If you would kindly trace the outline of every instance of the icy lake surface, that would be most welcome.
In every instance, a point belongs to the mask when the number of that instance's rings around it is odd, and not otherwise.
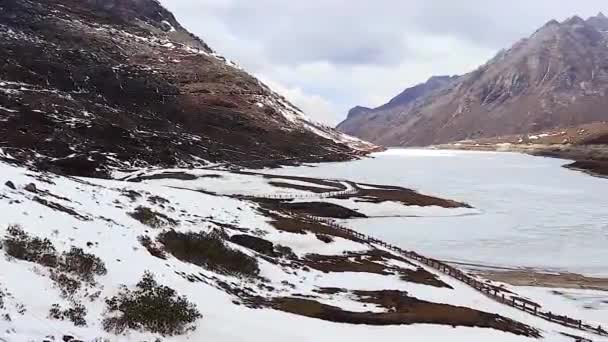
[[[305,167],[292,167],[272,171],[281,174],[334,178],[346,178],[361,182],[398,185],[414,189],[426,194],[467,202],[480,210],[481,214],[457,217],[436,215],[421,217],[382,218],[350,220],[345,223],[350,227],[393,243],[441,259],[498,266],[529,267],[551,270],[576,272],[588,275],[608,275],[608,179],[598,178],[560,167],[568,161],[510,153],[399,149],[393,149],[363,160],[344,163],[330,163]]]

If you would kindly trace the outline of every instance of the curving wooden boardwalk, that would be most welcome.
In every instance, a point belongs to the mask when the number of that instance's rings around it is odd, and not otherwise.
[[[608,332],[600,326],[593,326],[580,320],[566,315],[543,310],[542,305],[521,297],[505,288],[496,286],[479,280],[452,266],[442,261],[426,257],[412,251],[408,251],[375,238],[358,232],[347,227],[337,224],[334,220],[310,215],[304,215],[303,217],[315,222],[323,223],[333,228],[341,231],[351,236],[385,248],[399,254],[405,258],[419,262],[444,274],[464,283],[482,293],[486,296],[498,302],[520,310],[548,321],[559,324],[563,326],[594,334],[601,336],[608,336]],[[348,190],[307,195],[300,194],[274,195],[263,196],[263,198],[272,199],[303,199],[316,198],[320,199],[332,197],[338,197],[355,194],[359,191],[355,187]],[[590,341],[592,340],[582,339],[579,341]],[[296,216],[303,216],[296,213],[292,214]]]
[[[543,310],[541,305],[519,296],[507,289],[490,284],[470,276],[464,272],[439,260],[426,257],[412,251],[407,251],[401,248],[335,223],[333,220],[309,215],[304,216],[312,221],[324,223],[353,237],[367,241],[368,243],[375,244],[397,253],[406,258],[417,261],[442,273],[460,281],[466,284],[490,298],[498,302],[515,308],[543,319],[568,327],[595,334],[602,336],[608,336],[608,332],[600,326],[593,326],[582,321],[568,316]]]

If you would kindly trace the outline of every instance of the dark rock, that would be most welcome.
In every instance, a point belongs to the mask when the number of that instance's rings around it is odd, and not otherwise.
[[[11,181],[7,181],[5,184],[5,186],[9,187],[11,189],[16,190],[16,188],[13,182]]]
[[[316,238],[321,241],[325,243],[330,243],[334,242],[333,238],[331,236],[320,234],[316,234]]]
[[[38,192],[36,185],[33,183],[29,183],[24,187],[24,191],[25,190],[29,192],[36,193]]]
[[[274,244],[271,242],[261,238],[249,235],[243,234],[235,235],[230,237],[230,241],[241,246],[248,248],[262,254],[273,257],[277,256],[274,250]]]

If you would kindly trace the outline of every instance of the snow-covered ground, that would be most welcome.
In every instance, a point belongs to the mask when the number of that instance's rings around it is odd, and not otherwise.
[[[378,217],[449,217],[456,216],[477,215],[482,213],[478,210],[473,208],[454,208],[448,209],[437,206],[429,206],[425,207],[419,206],[407,206],[399,202],[389,201],[379,203],[367,202],[351,198],[347,199],[331,198],[326,198],[321,201],[339,205],[362,213],[371,218]],[[306,202],[308,199],[297,199],[293,202]]]
[[[567,289],[517,286],[512,288],[520,294],[532,300],[543,304],[546,310],[554,312],[570,312],[575,316],[590,323],[595,326],[600,325],[604,327],[608,327],[608,293],[604,291],[589,290],[583,289]]]
[[[0,237],[6,236],[8,224],[19,224],[30,234],[49,239],[60,253],[75,245],[101,258],[107,266],[108,274],[96,278],[95,290],[101,291],[98,299],[86,295],[84,289],[73,295],[84,300],[88,311],[86,327],[74,327],[70,322],[48,319],[49,308],[55,303],[65,305],[66,301],[49,278],[47,269],[39,265],[9,258],[3,254],[0,258],[0,289],[5,293],[3,314],[10,313],[10,320],[0,317],[0,342],[40,341],[48,335],[59,341],[63,335],[72,335],[87,341],[105,337],[109,341],[153,341],[158,336],[132,331],[122,337],[103,332],[100,319],[104,316],[104,298],[115,294],[121,285],[134,286],[146,270],[150,270],[161,284],[170,286],[196,304],[203,315],[195,331],[183,336],[161,338],[165,341],[324,341],[348,340],[356,341],[409,339],[415,341],[527,341],[531,339],[490,329],[451,327],[431,325],[374,326],[339,324],[266,309],[252,309],[234,304],[235,298],[210,284],[187,281],[175,272],[200,273],[241,286],[252,286],[251,281],[218,274],[170,257],[166,261],[153,257],[137,242],[140,235],[147,234],[154,238],[158,231],[144,225],[127,214],[139,206],[147,206],[177,221],[174,228],[179,231],[208,231],[223,224],[232,224],[258,234],[269,240],[292,248],[296,254],[339,254],[345,251],[362,251],[371,247],[339,238],[329,245],[316,239],[311,235],[300,235],[276,231],[256,209],[256,205],[250,202],[183,189],[189,181],[173,181],[181,184],[129,183],[123,181],[84,179],[44,175],[0,162]],[[438,303],[449,303],[500,314],[540,329],[547,341],[572,341],[559,332],[587,335],[537,318],[497,303],[470,288],[443,275],[437,275],[455,289],[441,289],[405,282],[398,277],[366,273],[325,273],[313,270],[306,272],[291,270],[259,259],[261,273],[280,295],[310,295],[317,287],[336,287],[354,290],[403,289],[413,296]],[[345,294],[322,297],[318,301],[353,311],[383,311],[373,305],[364,305]],[[77,213],[76,215],[56,210],[35,201],[36,196]],[[257,180],[250,183],[235,179],[246,193],[248,183],[258,187]],[[256,255],[251,251],[235,245],[230,246],[250,255]],[[30,182],[36,185],[35,192],[24,189]],[[269,290],[257,289],[259,295],[272,295]],[[213,183],[214,177],[197,179]],[[11,180],[16,189],[3,184]],[[160,205],[157,196],[167,201]],[[401,267],[412,267],[401,262]],[[296,286],[287,286],[286,281]]]
[[[469,203],[479,211],[480,215],[450,215],[451,210],[442,210],[443,213],[421,213],[423,217],[379,218],[348,221],[351,228],[376,236],[394,244],[442,259],[475,263],[569,271],[589,275],[608,275],[608,196],[608,184],[606,180],[560,167],[568,161],[511,153],[399,149],[392,149],[385,152],[373,154],[371,158],[345,163],[316,164],[305,169],[306,176],[345,178],[364,183],[397,185],[417,190],[422,193]],[[302,168],[288,167],[267,172],[289,175],[302,174]]]
[[[314,195],[314,193],[307,191],[274,186],[269,183],[273,182],[277,182],[331,189],[331,188],[296,180],[264,178],[262,175],[248,175],[231,172],[223,170],[199,169],[172,169],[168,170],[158,170],[146,172],[138,172],[128,175],[121,174],[122,178],[127,180],[144,175],[148,177],[158,175],[169,173],[181,173],[197,178],[191,180],[173,179],[169,177],[161,179],[153,179],[143,180],[142,183],[147,184],[153,184],[156,186],[179,187],[194,190],[201,190],[218,194],[225,195],[264,196],[271,194],[289,196],[287,195],[304,196]],[[335,191],[340,189],[332,189]]]

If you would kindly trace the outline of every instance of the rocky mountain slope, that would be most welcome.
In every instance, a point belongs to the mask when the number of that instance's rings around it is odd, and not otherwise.
[[[550,21],[528,38],[521,40],[509,49],[502,51],[481,67],[411,101],[389,109],[381,108],[350,117],[338,126],[344,132],[387,146],[420,146],[462,140],[534,132],[559,127],[568,127],[608,119],[607,104],[608,74],[608,19],[603,14],[584,20],[576,16],[562,22]]]
[[[190,166],[218,162],[271,164],[277,162],[339,160],[349,159],[373,146],[308,120],[300,110],[229,60],[217,54],[200,39],[184,29],[170,13],[154,0],[5,0],[0,5],[0,144],[6,153],[44,169],[76,175],[106,176],[111,168],[126,168],[149,165],[160,166]]]
[[[401,112],[403,108],[408,106],[432,92],[457,79],[457,76],[435,76],[430,78],[427,82],[419,84],[413,87],[408,88],[385,104],[376,108],[370,108],[358,106],[351,109],[347,115],[347,119],[338,125],[336,129],[346,132],[353,132],[357,134],[361,126],[365,127],[366,132],[370,132],[379,127],[375,123],[376,119],[381,123],[383,116],[397,115]],[[380,134],[379,131],[374,134]]]

